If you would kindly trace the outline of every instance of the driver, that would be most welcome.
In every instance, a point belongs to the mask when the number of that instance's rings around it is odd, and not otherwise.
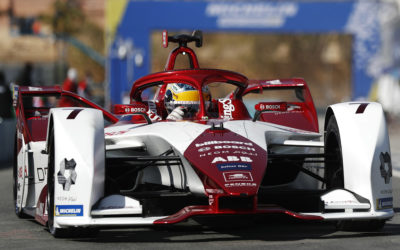
[[[194,117],[200,108],[200,101],[199,94],[198,90],[190,85],[182,83],[172,83],[168,84],[165,95],[164,103],[168,113],[167,120],[176,120],[189,119]],[[209,89],[207,87],[203,87],[202,91],[204,100],[207,106],[209,105],[211,98]]]

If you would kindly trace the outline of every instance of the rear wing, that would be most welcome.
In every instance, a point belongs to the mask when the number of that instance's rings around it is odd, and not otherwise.
[[[27,94],[36,95],[41,96],[39,95],[53,94],[57,94],[61,95],[63,91],[60,86],[47,86],[41,87],[25,86],[21,86],[14,84],[12,84],[13,98],[13,104],[14,108],[16,108],[20,94],[24,95]]]
[[[293,78],[289,79],[261,80],[249,80],[249,84],[243,95],[244,97],[255,98],[259,102],[255,108],[259,111],[256,118],[261,121],[269,122],[300,129],[315,132],[319,131],[317,114],[311,94],[307,84],[302,78]],[[260,110],[260,107],[279,107],[285,107],[285,110],[280,109],[272,110]],[[288,96],[287,92],[291,92],[291,96],[287,100],[284,98]],[[266,92],[274,93],[274,95],[267,97]]]
[[[62,90],[59,86],[52,86],[38,87],[13,85],[13,105],[16,112],[17,122],[17,129],[24,135],[25,142],[34,141],[41,141],[45,139],[50,110],[52,108],[56,108],[60,107],[67,108],[71,107],[74,108],[91,108],[101,110],[105,121],[105,125],[118,122],[118,118],[98,105],[74,93]]]

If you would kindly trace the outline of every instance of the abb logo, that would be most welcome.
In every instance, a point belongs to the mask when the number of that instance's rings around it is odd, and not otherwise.
[[[246,156],[239,156],[241,157],[235,156],[229,156],[225,157],[215,157],[212,162],[212,163],[225,162],[252,162],[254,161],[250,158]]]

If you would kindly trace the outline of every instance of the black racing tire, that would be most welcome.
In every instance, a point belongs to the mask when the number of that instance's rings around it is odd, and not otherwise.
[[[13,164],[13,190],[14,210],[17,217],[22,219],[27,218],[29,218],[29,216],[23,213],[22,209],[18,207],[17,203],[18,187],[18,165],[17,160],[18,162],[17,141],[17,133],[16,131],[14,142]]]
[[[324,148],[326,156],[325,170],[324,177],[326,181],[326,189],[330,190],[338,188],[344,189],[344,180],[343,165],[341,144],[340,135],[338,125],[336,119],[333,114],[329,119],[327,124],[325,137]]]
[[[68,228],[57,228],[54,226],[55,206],[54,197],[55,197],[54,193],[55,179],[54,169],[55,165],[54,158],[54,134],[53,129],[50,134],[49,142],[48,163],[47,188],[48,186],[47,200],[48,216],[48,220],[47,224],[49,232],[56,238],[63,238],[70,237],[72,231]]]
[[[334,115],[329,118],[326,129],[325,140],[325,152],[326,156],[325,171],[324,177],[326,181],[326,190],[341,189],[345,189],[344,182],[344,175],[341,142],[338,124]],[[344,231],[379,231],[384,227],[386,220],[355,220],[357,221],[349,220],[338,220],[335,225],[337,230]]]

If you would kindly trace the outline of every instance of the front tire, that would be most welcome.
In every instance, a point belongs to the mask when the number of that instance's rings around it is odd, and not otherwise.
[[[55,198],[54,191],[55,176],[54,173],[55,166],[54,145],[54,134],[52,129],[49,140],[49,148],[48,157],[49,155],[48,164],[48,168],[47,183],[48,189],[47,200],[48,216],[48,220],[47,224],[49,232],[56,238],[64,238],[70,236],[70,230],[63,228],[56,228],[54,225],[55,207],[54,196]]]
[[[344,189],[344,176],[342,154],[341,143],[339,130],[337,122],[333,114],[329,119],[326,130],[325,139],[325,154],[326,156],[325,171],[326,189],[329,190],[335,189],[337,188]]]
[[[58,228],[54,226],[55,208],[55,204],[54,200],[55,194],[55,171],[54,173],[55,165],[54,134],[52,129],[49,140],[49,149],[48,156],[49,154],[48,167],[47,185],[48,187],[47,202],[48,216],[48,220],[47,224],[49,232],[56,238],[82,237],[87,238],[91,238],[97,236],[99,230],[96,228]]]

